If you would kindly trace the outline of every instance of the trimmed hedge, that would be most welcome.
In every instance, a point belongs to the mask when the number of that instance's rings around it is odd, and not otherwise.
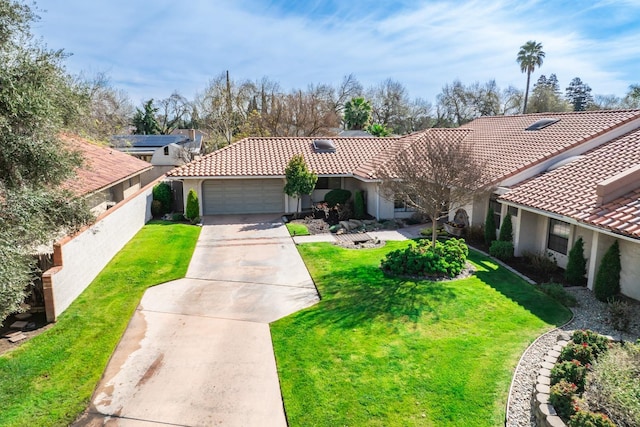
[[[484,238],[486,245],[490,246],[492,242],[496,240],[496,226],[494,218],[494,212],[492,208],[489,208],[485,221],[484,230]]]
[[[494,240],[491,244],[489,251],[490,255],[501,260],[507,261],[513,258],[514,254],[514,244],[510,241]]]
[[[157,200],[161,202],[162,208],[162,214],[168,213],[172,211],[173,197],[172,190],[170,185],[166,183],[162,182],[153,187],[152,193],[153,195],[153,200]]]
[[[572,285],[580,285],[584,284],[584,277],[586,273],[586,260],[584,256],[584,243],[582,237],[579,237],[574,244],[568,256],[568,261],[564,276],[565,280]]]
[[[330,191],[325,195],[325,200],[329,207],[334,207],[337,205],[344,205],[348,201],[351,196],[351,192],[349,190],[341,189],[334,189]]]
[[[594,288],[594,295],[601,301],[605,302],[616,295],[620,292],[620,275],[621,269],[619,245],[617,239],[612,246],[607,251],[602,258],[598,272],[595,279]]]

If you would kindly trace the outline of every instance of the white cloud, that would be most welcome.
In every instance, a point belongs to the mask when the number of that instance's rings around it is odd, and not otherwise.
[[[316,1],[298,10],[286,10],[289,1],[270,4],[257,0],[221,0],[214,2],[202,0],[186,2],[139,0],[101,2],[41,0],[39,4],[48,11],[38,29],[52,48],[62,47],[74,53],[68,64],[71,71],[89,70],[108,71],[114,82],[128,91],[134,101],[152,97],[166,97],[175,89],[189,97],[204,87],[209,79],[228,69],[234,78],[255,80],[267,75],[286,89],[304,87],[310,83],[338,83],[342,76],[353,72],[366,87],[391,77],[405,84],[413,97],[422,97],[433,102],[441,87],[457,78],[466,83],[495,79],[499,86],[524,86],[524,78],[514,60],[520,45],[532,39],[542,42],[547,55],[543,66],[535,75],[556,73],[564,88],[574,76],[579,76],[597,92],[622,94],[639,72],[635,61],[640,51],[633,26],[639,16],[639,1],[628,1],[623,10],[617,2],[599,2],[590,9],[548,1],[483,1],[469,0],[459,3],[428,1],[378,2],[374,1],[328,2]],[[613,23],[627,25],[626,32],[612,32]],[[592,26],[604,17],[611,19],[597,27]]]

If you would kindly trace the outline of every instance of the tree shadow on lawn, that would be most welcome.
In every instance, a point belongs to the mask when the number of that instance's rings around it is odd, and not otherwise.
[[[426,314],[430,314],[434,321],[438,321],[437,305],[455,298],[455,294],[448,285],[449,282],[416,281],[383,275],[378,267],[370,266],[341,271],[339,275],[348,278],[343,280],[339,277],[323,277],[320,281],[327,284],[319,286],[323,297],[321,306],[300,315],[313,317],[317,322],[330,322],[346,330],[380,319],[391,321],[402,319],[416,323]]]
[[[567,322],[571,316],[571,311],[536,288],[515,275],[502,266],[480,254],[470,250],[469,259],[479,267],[474,275],[480,280],[546,323],[559,326]]]

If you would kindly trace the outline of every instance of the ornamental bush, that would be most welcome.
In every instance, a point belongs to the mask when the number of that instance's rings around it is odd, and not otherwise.
[[[193,223],[197,222],[199,218],[199,201],[196,193],[192,188],[188,193],[187,200],[185,216],[187,219]]]
[[[333,207],[337,205],[344,205],[348,201],[351,196],[351,191],[344,189],[334,189],[330,191],[325,195],[325,200],[329,207]]]
[[[575,412],[574,400],[577,392],[577,386],[573,383],[568,382],[563,379],[551,387],[550,391],[549,402],[552,405],[559,416],[565,419],[569,419]]]
[[[153,200],[151,204],[151,213],[154,218],[158,218],[158,217],[162,216],[163,212],[162,203],[158,200]]]
[[[170,185],[164,182],[155,185],[152,191],[153,195],[153,200],[157,200],[161,202],[162,208],[162,214],[171,212],[173,199],[172,190]]]
[[[457,239],[453,238],[443,242],[437,241],[434,247],[428,239],[421,241],[404,249],[401,249],[390,252],[381,263],[381,267],[384,271],[394,275],[426,277],[453,277],[459,274],[464,268],[468,254],[468,249],[463,239]]]
[[[579,410],[570,418],[568,426],[573,427],[617,427],[605,414],[600,413],[596,413],[584,410]]]
[[[554,385],[558,383],[562,380],[575,384],[579,393],[584,391],[586,380],[586,367],[576,360],[566,361],[559,362],[551,369],[551,385]]]
[[[494,212],[492,208],[489,208],[486,218],[484,228],[484,241],[489,247],[493,241],[496,240],[496,226],[494,216]]]
[[[569,342],[561,351],[559,359],[561,361],[570,361],[577,360],[583,365],[591,364],[595,359],[594,351],[592,346],[586,342],[578,344],[573,342]]]
[[[568,256],[568,261],[564,276],[565,280],[572,285],[580,285],[584,284],[584,277],[586,273],[586,260],[584,256],[584,243],[581,236],[579,237],[574,244]]]
[[[504,218],[501,225],[499,235],[499,241],[513,242],[513,231],[512,218],[510,213],[507,213]]]
[[[595,357],[605,352],[610,348],[611,344],[610,340],[606,337],[590,330],[581,329],[573,332],[572,337],[572,341],[577,344],[581,344],[586,343],[592,346]]]
[[[513,243],[509,241],[496,240],[491,243],[489,251],[490,255],[501,260],[507,261],[513,258],[514,254],[514,247]]]
[[[599,300],[605,302],[610,298],[616,296],[620,291],[620,273],[621,269],[620,258],[620,252],[617,239],[612,246],[607,251],[602,258],[598,272],[595,279],[594,288],[594,294]]]

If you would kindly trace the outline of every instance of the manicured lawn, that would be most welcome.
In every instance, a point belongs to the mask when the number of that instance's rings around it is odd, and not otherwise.
[[[291,236],[305,236],[310,234],[307,227],[303,224],[299,223],[287,223],[286,226]]]
[[[300,245],[299,248],[323,299],[318,305],[273,323],[272,333],[286,411],[290,426],[493,426],[504,425],[504,411],[513,370],[523,350],[541,333],[569,320],[569,311],[506,270],[474,252],[470,257],[479,270],[473,277],[447,282],[412,281],[385,277],[377,267],[386,252],[405,246],[409,242],[388,242],[385,248],[366,250],[348,250],[324,243]]]
[[[85,409],[111,355],[126,327],[145,290],[150,286],[183,277],[186,271],[200,231],[199,227],[181,224],[157,222],[147,225],[121,250],[86,290],[63,314],[53,328],[34,338],[17,349],[0,357],[0,426],[67,426]]]

